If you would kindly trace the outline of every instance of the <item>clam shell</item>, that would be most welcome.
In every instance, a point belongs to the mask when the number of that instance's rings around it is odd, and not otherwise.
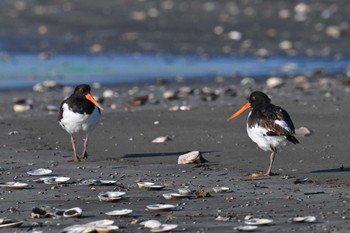
[[[120,210],[115,210],[108,212],[105,213],[106,215],[111,216],[123,216],[128,215],[134,211],[130,209],[122,209]]]
[[[116,184],[117,182],[113,180],[103,180],[91,179],[87,179],[89,180],[84,180],[79,183],[80,185],[93,186],[91,185],[100,186],[111,186]]]
[[[141,222],[140,225],[142,225],[146,228],[151,228],[149,229],[156,228],[157,228],[161,226],[161,222],[157,220],[146,220],[148,221]]]
[[[101,193],[98,195],[98,197],[100,201],[111,202],[115,202],[121,199],[123,195],[127,194],[124,192],[108,191],[107,192]]]
[[[147,190],[160,190],[164,188],[164,186],[160,185],[144,185],[143,188]]]
[[[27,172],[28,175],[35,176],[40,176],[47,175],[52,173],[52,170],[43,168],[39,168],[37,169],[32,169],[28,171]]]
[[[183,198],[187,198],[192,196],[188,195],[185,195],[177,193],[166,193],[162,195],[164,196],[163,197],[166,199],[172,199]]]
[[[153,228],[152,227],[151,232],[166,232],[171,231],[178,227],[178,225],[174,224],[162,224],[157,228]]]
[[[111,220],[106,219],[102,220],[99,220],[90,222],[85,225],[98,226],[109,226],[113,224],[114,222],[114,220]]]
[[[60,231],[59,233],[81,233],[85,232],[86,229],[87,231],[87,227],[82,225],[74,224],[76,225],[72,225],[65,228]]]
[[[76,207],[68,209],[63,212],[63,217],[70,218],[76,217],[80,217],[82,214],[82,209],[79,207]]]
[[[168,204],[152,204],[154,205],[150,205],[146,206],[147,209],[151,211],[165,211],[170,210],[176,208],[176,205]]]
[[[178,190],[179,194],[185,195],[189,195],[193,193],[195,191],[187,188],[179,188]]]
[[[212,188],[215,193],[221,193],[228,192],[231,190],[227,187],[214,187]]]
[[[70,180],[70,177],[66,177],[62,176],[63,177],[58,176],[55,176],[51,177],[43,177],[38,180],[40,180],[44,182],[46,184],[58,184],[65,183]]]
[[[179,156],[178,159],[178,164],[187,164],[200,163],[202,162],[202,158],[200,152],[198,151],[193,151]]]
[[[159,137],[158,137],[153,140],[152,139],[152,143],[163,143],[172,139],[168,136],[161,136]]]
[[[304,216],[302,217],[295,217],[290,219],[291,221],[295,223],[299,223],[306,222],[311,223],[316,221],[316,217],[314,216]]]
[[[155,183],[151,182],[138,182],[137,184],[139,188],[144,188],[145,185],[150,186],[155,185]]]
[[[97,226],[95,227],[95,231],[98,233],[113,233],[118,231],[119,229],[119,227],[114,225],[111,225],[107,226]]]
[[[0,228],[7,228],[18,227],[23,224],[23,221],[11,220],[13,219],[0,218]]]
[[[273,220],[264,218],[258,219],[260,218],[253,218],[248,220],[247,221],[246,219],[245,224],[250,225],[256,226],[263,225],[267,225],[273,223]]]
[[[44,218],[51,217],[51,214],[47,211],[46,207],[34,207],[31,212],[31,216],[33,219],[36,218]]]
[[[235,227],[232,229],[239,231],[245,231],[249,232],[254,231],[259,227],[255,226],[237,226],[239,227]]]
[[[27,183],[17,182],[1,182],[0,185],[1,188],[10,189],[22,189],[27,187],[28,185]]]

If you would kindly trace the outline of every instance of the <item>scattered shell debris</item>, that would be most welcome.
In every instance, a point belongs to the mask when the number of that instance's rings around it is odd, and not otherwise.
[[[205,162],[206,160],[204,159],[199,151],[191,151],[191,152],[181,155],[178,158],[178,164],[193,164]]]
[[[50,169],[43,168],[39,168],[37,169],[32,169],[27,172],[28,175],[35,176],[42,176],[47,175],[52,173],[52,170]]]

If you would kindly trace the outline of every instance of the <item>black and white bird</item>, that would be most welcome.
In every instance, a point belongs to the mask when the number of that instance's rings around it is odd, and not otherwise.
[[[60,124],[71,136],[71,141],[73,149],[73,161],[79,161],[88,157],[87,150],[89,136],[91,132],[95,129],[99,122],[101,115],[101,111],[99,111],[103,109],[90,93],[91,89],[89,85],[85,84],[81,84],[76,87],[72,95],[66,99],[61,103],[60,108],[58,119]],[[75,142],[75,135],[81,132],[86,132],[86,136],[83,141],[84,143],[84,147],[82,155],[78,157]]]
[[[247,125],[247,132],[250,138],[264,151],[271,151],[269,168],[266,173],[261,175],[267,176],[271,175],[272,165],[278,150],[279,150],[289,142],[296,144],[300,142],[294,137],[295,129],[294,125],[288,113],[280,107],[273,105],[269,97],[263,92],[256,91],[250,94],[248,103],[230,117],[228,120],[231,120],[239,116],[249,109],[252,108],[252,109],[248,116]],[[252,174],[252,176],[258,176],[261,174]]]

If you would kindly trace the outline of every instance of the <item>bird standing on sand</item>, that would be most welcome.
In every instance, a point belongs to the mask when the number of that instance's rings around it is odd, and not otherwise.
[[[250,138],[264,151],[271,151],[269,168],[265,174],[252,174],[252,176],[260,176],[262,175],[267,176],[271,175],[271,171],[273,162],[278,149],[287,144],[287,141],[296,144],[300,142],[292,135],[296,132],[292,121],[288,113],[280,107],[273,105],[269,97],[263,92],[256,91],[250,94],[248,103],[230,117],[228,120],[231,120],[239,116],[249,109],[252,108],[252,109],[248,116],[247,125],[247,131]]]
[[[90,92],[91,89],[89,85],[85,84],[77,86],[74,91],[72,95],[61,103],[60,108],[58,119],[60,124],[71,136],[71,141],[73,149],[73,161],[79,161],[88,157],[87,151],[88,141],[89,134],[94,130],[100,120],[102,107],[99,104],[93,97]],[[82,155],[79,157],[77,156],[74,135],[82,131],[86,131],[86,136],[83,141],[84,141],[84,147]]]

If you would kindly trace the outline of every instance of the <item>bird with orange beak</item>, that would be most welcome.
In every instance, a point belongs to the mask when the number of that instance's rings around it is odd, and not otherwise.
[[[101,111],[103,109],[90,93],[91,89],[89,85],[85,84],[77,86],[74,91],[72,95],[63,101],[60,106],[59,114],[58,119],[60,124],[71,136],[71,141],[73,149],[73,161],[79,161],[88,157],[87,150],[89,134],[95,129],[99,122],[101,115]],[[83,141],[84,141],[84,147],[82,155],[78,157],[76,150],[75,135],[80,132],[86,132],[86,136]]]
[[[248,114],[247,129],[248,136],[264,151],[271,151],[269,167],[266,173],[253,173],[252,176],[270,176],[271,174],[272,167],[277,151],[279,150],[289,142],[296,144],[300,142],[294,137],[295,129],[294,125],[288,113],[280,107],[273,105],[269,97],[264,92],[256,91],[251,93],[248,103],[231,116],[228,120],[232,120],[243,114],[246,110],[251,109],[250,113]]]

